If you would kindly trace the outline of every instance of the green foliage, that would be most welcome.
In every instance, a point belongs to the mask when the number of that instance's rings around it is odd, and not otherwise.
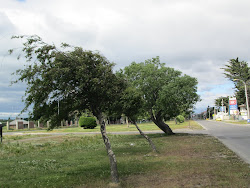
[[[139,90],[136,89],[132,87],[128,87],[124,92],[121,98],[122,111],[128,118],[134,122],[136,122],[138,118],[142,113],[143,115],[143,102],[142,95]]]
[[[243,61],[239,61],[238,57],[235,59],[230,59],[228,63],[230,63],[223,68],[222,68],[224,71],[224,75],[232,81],[234,82],[236,90],[235,89],[235,93],[238,103],[239,104],[243,104],[246,102],[245,91],[243,82],[247,84],[248,85],[250,84],[250,67],[249,67],[247,62]],[[250,90],[248,86],[248,94],[249,92],[250,94]],[[248,101],[250,98],[250,96],[248,96]],[[234,79],[239,79],[237,80]]]
[[[84,50],[80,47],[73,47],[64,43],[58,48],[54,45],[50,45],[42,41],[41,37],[35,36],[18,36],[12,38],[22,38],[26,39],[22,50],[25,56],[26,61],[33,61],[23,69],[16,70],[16,75],[19,76],[13,83],[22,82],[27,82],[27,87],[25,95],[25,107],[23,111],[27,110],[29,106],[33,106],[32,118],[36,120],[40,119],[47,120],[53,119],[52,123],[52,127],[60,125],[60,120],[73,118],[76,114],[80,114],[85,111],[85,108],[89,110],[96,116],[109,108],[123,90],[123,80],[116,77],[112,70],[114,64],[109,62],[105,57],[98,52],[94,52],[89,50]],[[58,112],[58,102],[60,103],[59,108],[59,115]]]
[[[222,106],[222,98],[223,100],[223,106],[227,106],[228,108],[229,96],[225,97],[221,97],[223,96],[220,97],[216,99],[215,100],[215,106],[219,107]]]
[[[240,83],[238,83],[239,86],[237,88],[235,94],[237,101],[238,105],[245,104],[246,104],[245,89],[242,83],[241,82],[241,86]],[[247,89],[248,95],[248,101],[250,101],[250,89],[249,85]]]
[[[182,123],[186,120],[185,119],[182,115],[178,115],[176,118],[176,120],[178,123]]]
[[[93,129],[97,126],[96,119],[93,117],[87,117],[81,116],[79,120],[79,125],[85,129]]]
[[[134,62],[121,71],[125,78],[131,85],[132,87],[136,88],[141,95],[143,102],[142,108],[146,110],[150,114],[151,118],[156,117],[159,119],[163,119],[167,120],[171,118],[175,117],[183,112],[187,111],[194,106],[197,101],[199,101],[199,97],[197,94],[197,79],[183,74],[179,71],[172,68],[166,67],[164,63],[160,63],[159,56],[145,61],[141,63],[136,63]]]
[[[250,80],[250,67],[249,67],[247,62],[243,61],[239,61],[238,57],[235,59],[230,59],[229,61],[229,65],[225,65],[225,68],[221,68],[225,71],[224,74],[226,77],[233,81],[235,79],[240,79],[246,82]]]
[[[225,97],[221,97],[223,96],[220,97],[216,99],[215,100],[215,106],[218,107],[222,106],[222,98],[223,100],[223,106],[226,107],[226,111],[228,111],[229,107],[229,96]],[[213,113],[214,115],[214,109],[212,108],[210,108],[210,114],[211,118]],[[207,108],[207,119],[209,115],[209,110]]]

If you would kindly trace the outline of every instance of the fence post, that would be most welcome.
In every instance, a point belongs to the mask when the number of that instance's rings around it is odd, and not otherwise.
[[[30,121],[28,119],[28,129],[30,129]]]
[[[7,130],[9,130],[9,121],[7,121]]]
[[[16,130],[18,130],[18,120],[16,120]]]

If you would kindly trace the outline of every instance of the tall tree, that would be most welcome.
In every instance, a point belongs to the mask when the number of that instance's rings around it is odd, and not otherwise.
[[[227,62],[230,63],[224,66],[226,67],[222,68],[225,72],[224,71],[224,75],[232,81],[234,81],[234,79],[240,79],[246,82],[250,81],[250,67],[248,67],[248,63],[244,61],[239,61],[238,57],[235,59],[231,59]]]
[[[164,121],[175,117],[183,112],[187,111],[191,108],[193,108],[194,104],[199,100],[199,96],[197,94],[197,79],[183,74],[179,71],[172,68],[166,67],[164,63],[160,63],[159,57],[157,57],[144,61],[146,62],[138,63],[134,62],[130,65],[126,67],[121,71],[124,75],[126,80],[130,82],[133,87],[139,90],[142,95],[143,100],[144,104],[143,108],[149,113],[153,122],[163,131],[167,134],[174,134],[170,128]]]
[[[26,42],[23,45],[23,51],[25,55],[25,59],[30,63],[23,69],[17,70],[16,74],[20,77],[13,83],[22,82],[27,82],[27,88],[25,94],[25,110],[31,105],[33,105],[33,118],[39,118],[50,119],[52,122],[52,126],[60,125],[60,120],[67,116],[76,112],[84,112],[87,108],[96,116],[100,124],[100,129],[109,158],[110,161],[112,181],[116,183],[119,181],[118,177],[117,164],[115,156],[111,148],[111,145],[108,137],[106,133],[106,126],[102,113],[112,105],[112,101],[123,91],[123,80],[118,78],[112,71],[114,64],[111,63],[103,56],[100,53],[82,49],[81,47],[72,47],[66,44],[62,44],[60,49],[54,45],[50,45],[42,41],[41,37],[35,36],[17,36],[16,38],[26,38]],[[58,100],[63,107],[58,112]]]
[[[243,61],[239,61],[239,60],[238,56],[236,59],[231,59],[227,62],[230,63],[224,66],[226,67],[222,68],[224,71],[224,75],[229,79],[234,82],[235,86],[235,94],[237,98],[238,104],[244,104],[246,101],[245,91],[244,84],[241,82],[245,82],[248,86],[250,84],[250,67],[249,67],[247,62]],[[248,87],[248,93],[250,93],[250,88]],[[250,96],[249,95],[248,98],[248,102],[250,98]],[[239,80],[243,80],[242,81],[239,81]]]

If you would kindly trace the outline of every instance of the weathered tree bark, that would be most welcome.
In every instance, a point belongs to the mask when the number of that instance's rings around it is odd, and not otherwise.
[[[108,137],[106,131],[106,127],[105,122],[101,114],[97,114],[99,115],[97,117],[100,125],[100,129],[104,143],[106,147],[107,152],[110,162],[111,174],[112,182],[115,183],[119,183],[119,179],[117,167],[117,163],[115,155],[111,148],[111,145]]]
[[[170,127],[166,124],[163,122],[163,118],[160,117],[159,112],[155,117],[152,111],[151,113],[151,118],[154,123],[164,132],[168,135],[172,135],[174,134]]]
[[[146,139],[149,143],[153,151],[154,152],[158,152],[154,144],[150,138],[145,134],[144,134],[142,130],[141,132],[141,130],[135,121],[131,122],[134,124],[141,135],[146,138]]]
[[[129,128],[128,117],[126,115],[126,123],[128,128]]]

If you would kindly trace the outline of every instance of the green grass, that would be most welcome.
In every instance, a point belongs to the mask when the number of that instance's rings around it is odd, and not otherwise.
[[[240,160],[234,153],[229,150],[215,138],[202,135],[177,134],[174,136],[165,136],[165,134],[154,134],[150,136],[160,152],[156,154],[152,153],[147,141],[139,135],[109,135],[113,149],[116,155],[121,183],[120,187],[228,187],[249,187],[250,183],[250,169],[248,165]],[[109,187],[110,179],[110,173],[109,162],[101,135],[88,136],[66,135],[48,139],[44,138],[27,142],[19,142],[19,140],[14,140],[13,142],[0,144],[0,187],[61,187]]]
[[[27,140],[37,138],[44,137],[53,136],[48,134],[36,135],[27,134],[23,134],[21,135],[4,135],[3,138],[3,142],[6,142],[20,140]]]
[[[226,123],[239,124],[243,125],[246,124],[250,125],[248,122],[247,124],[247,120],[236,121],[232,120],[225,120],[227,121],[222,121]]]
[[[187,121],[183,123],[179,124],[175,124],[175,122],[173,121],[167,121],[169,122],[165,122],[170,126],[171,129],[183,129],[187,128],[196,129],[202,129],[202,128],[199,124],[194,121]],[[93,129],[84,129],[80,127],[65,127],[61,128],[61,127],[55,129],[51,131],[48,131],[53,133],[56,132],[100,132],[100,127],[98,126]],[[107,125],[106,128],[107,128],[107,132],[112,132],[131,131],[137,131],[136,127],[133,125],[129,124],[129,126],[128,128],[126,124],[117,124],[113,125]],[[160,130],[155,124],[151,122],[152,123],[143,123],[137,125],[144,131],[149,131]],[[44,133],[49,132],[45,129],[40,129],[33,129],[27,130],[29,129],[19,130],[20,131],[32,131],[32,133],[35,133],[40,132]],[[16,130],[11,130],[14,131]]]

